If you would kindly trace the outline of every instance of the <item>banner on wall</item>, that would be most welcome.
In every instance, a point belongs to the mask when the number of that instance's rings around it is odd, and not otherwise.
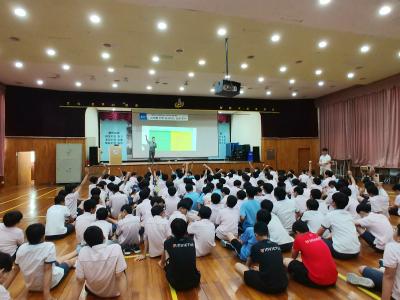
[[[155,114],[143,113],[139,113],[139,119],[142,121],[188,121],[188,115],[186,114]]]

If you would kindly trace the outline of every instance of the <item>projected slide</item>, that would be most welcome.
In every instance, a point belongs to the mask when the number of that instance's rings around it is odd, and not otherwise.
[[[149,140],[153,137],[155,138],[157,145],[156,151],[166,151],[170,152],[189,151],[196,151],[197,132],[196,128],[178,127],[151,126],[150,126],[142,126],[142,150],[144,151],[147,146],[146,139],[146,134]]]

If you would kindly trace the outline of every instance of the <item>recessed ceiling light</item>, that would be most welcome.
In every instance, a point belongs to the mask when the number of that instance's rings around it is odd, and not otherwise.
[[[327,47],[328,43],[326,40],[322,40],[318,42],[318,47],[322,49]]]
[[[273,93],[269,90],[267,90],[266,93],[267,96],[269,96]]]
[[[224,76],[224,79],[227,79],[228,80],[232,77],[228,74]]]
[[[365,53],[369,52],[370,48],[370,46],[366,44],[367,45],[363,45],[360,47],[360,51],[361,53]]]
[[[39,80],[36,80],[37,85],[42,86],[44,83],[45,82],[41,79],[37,79]]]
[[[108,67],[107,70],[109,73],[114,73],[115,71],[116,70],[112,67]]]
[[[27,12],[24,8],[20,7],[16,7],[13,12],[14,12],[14,14],[18,17],[19,17],[23,18],[27,16]]]
[[[287,67],[283,65],[283,66],[280,67],[279,70],[282,74],[283,73],[287,71]]]
[[[326,5],[327,5],[332,1],[330,0],[319,0],[319,4],[323,6]]]
[[[206,60],[204,59],[199,59],[198,63],[200,66],[204,66],[206,64]]]
[[[52,48],[47,48],[45,51],[48,56],[55,56],[56,54],[56,50]]]
[[[149,75],[155,75],[156,73],[157,72],[153,69],[151,69],[148,71]]]
[[[157,63],[157,62],[161,61],[160,60],[159,56],[156,55],[152,57],[152,61]]]
[[[320,75],[323,73],[322,69],[316,69],[315,71],[315,75],[319,76]]]
[[[347,78],[351,79],[354,78],[355,74],[353,72],[349,72],[348,74],[347,72]]]
[[[19,69],[23,68],[24,66],[24,64],[20,61],[16,61],[14,64],[15,67]]]
[[[257,81],[261,83],[264,82],[265,78],[263,76],[259,76],[257,80],[259,80]]]
[[[294,83],[295,85],[296,80],[293,78],[289,80],[289,84],[293,85]]]
[[[213,88],[211,88],[210,91],[211,93],[215,93],[215,89]]]
[[[70,70],[70,65],[68,64],[62,64],[62,69],[66,71]]]
[[[157,24],[157,28],[158,30],[163,31],[167,30],[168,26],[166,22],[162,21],[159,21]]]
[[[147,90],[152,90],[152,86],[149,85],[147,86],[146,87]]]
[[[179,89],[180,91],[184,91],[185,89],[185,87],[184,86],[180,86]]]
[[[276,43],[280,41],[281,37],[279,34],[276,33],[272,35],[270,39],[272,41],[270,42]]]
[[[189,77],[193,78],[195,76],[194,72],[189,72],[188,75]]]
[[[101,57],[105,60],[109,59],[111,56],[108,52],[102,52],[101,55]]]
[[[115,88],[119,87],[118,86],[118,83],[114,83],[116,82],[112,83],[112,87]]]
[[[89,17],[90,22],[94,24],[99,24],[101,21],[101,17],[99,15],[95,14],[91,14]]]
[[[224,36],[228,33],[227,32],[226,28],[222,27],[218,29],[217,32],[218,36]]]
[[[295,91],[293,92],[292,93],[292,97],[295,97],[299,94]]]
[[[247,63],[243,63],[240,65],[241,69],[247,69],[248,68],[248,64]]]
[[[322,87],[323,86],[325,85],[325,82],[321,80],[322,81],[318,81],[318,86]]]
[[[385,16],[391,13],[392,9],[392,7],[388,5],[384,5],[380,7],[378,13],[380,14],[378,15]]]
[[[244,94],[244,90],[242,88],[240,91],[240,94]]]
[[[76,81],[75,84],[76,87],[81,87],[82,85],[83,84],[79,81]]]

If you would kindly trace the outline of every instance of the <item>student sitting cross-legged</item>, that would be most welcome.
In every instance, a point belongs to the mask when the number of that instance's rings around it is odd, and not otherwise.
[[[338,274],[336,269],[336,265],[326,244],[317,234],[310,232],[306,223],[298,219],[293,225],[292,230],[295,235],[295,239],[292,252],[292,258],[285,258],[284,263],[294,280],[302,284],[312,287],[327,287],[335,285]],[[300,252],[302,261],[296,260]]]
[[[171,229],[173,236],[164,241],[164,250],[159,264],[165,271],[167,280],[172,287],[177,290],[186,290],[191,289],[199,285],[201,275],[196,266],[196,252],[195,243],[193,239],[187,236],[187,224],[184,220],[177,218],[171,222]]]
[[[237,199],[235,196],[229,195],[226,202],[226,207],[220,210],[220,212],[217,217],[215,222],[218,226],[216,229],[216,235],[219,239],[223,240],[227,240],[227,233],[233,233],[236,237],[238,233],[239,211],[235,207],[237,203]]]
[[[102,230],[97,226],[89,226],[84,233],[84,239],[87,245],[81,249],[76,264],[76,280],[69,299],[79,299],[84,284],[87,292],[98,298],[120,297],[120,299],[132,299],[128,296],[127,285],[127,281],[125,273],[127,266],[119,244],[113,244],[107,245],[104,241],[104,236]]]
[[[46,221],[45,234],[47,240],[54,240],[63,238],[68,235],[74,231],[74,225],[72,224],[73,220],[71,216],[70,210],[65,205],[65,196],[62,194],[60,194],[55,197],[54,201],[54,205],[50,206],[47,211],[46,216]]]
[[[17,274],[15,272],[15,268],[13,271],[13,259],[8,253],[0,252],[0,299],[5,300],[10,300],[11,296],[7,289]]]
[[[23,230],[18,227],[18,225],[23,217],[22,212],[14,210],[16,211],[10,211],[4,214],[3,219],[3,223],[0,223],[0,251],[9,254],[15,261],[16,252],[18,248],[24,241],[24,235]]]
[[[268,227],[266,223],[262,222],[257,222],[254,226],[254,232],[256,236],[257,242],[251,249],[251,253],[245,265],[238,262],[235,266],[236,271],[240,274],[246,284],[262,292],[269,294],[274,294],[284,292],[288,285],[288,278],[283,263],[283,259],[281,251],[278,245],[272,242],[268,239]],[[250,268],[253,263],[259,264],[259,268]]]

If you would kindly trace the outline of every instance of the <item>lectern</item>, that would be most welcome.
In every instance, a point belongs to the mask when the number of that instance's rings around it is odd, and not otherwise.
[[[109,147],[109,161],[110,165],[118,165],[122,164],[122,149],[121,145],[115,145]]]

